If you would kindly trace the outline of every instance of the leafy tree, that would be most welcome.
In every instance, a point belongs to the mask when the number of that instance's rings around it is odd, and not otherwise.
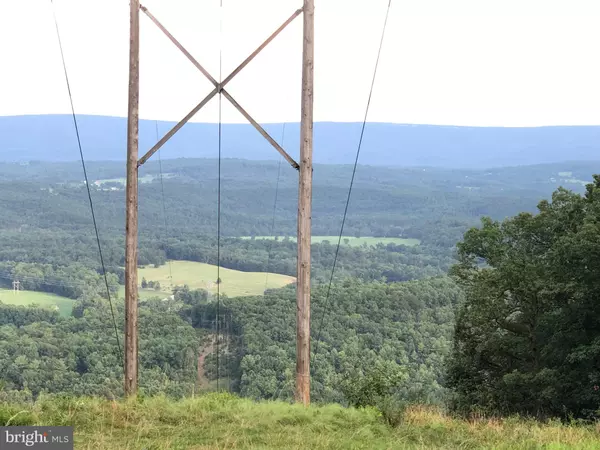
[[[449,367],[449,385],[457,392],[453,405],[459,411],[468,412],[474,407],[500,413],[520,413],[539,416],[572,414],[578,416],[594,415],[600,400],[599,393],[593,389],[600,383],[600,240],[600,178],[596,175],[583,196],[561,188],[554,193],[551,201],[540,201],[538,214],[523,213],[500,222],[483,218],[481,228],[468,230],[459,246],[459,263],[451,271],[466,293],[466,302],[461,306],[457,319],[453,358]]]
[[[344,375],[341,385],[341,389],[344,395],[350,404],[355,407],[378,406],[382,405],[386,398],[392,396],[406,376],[395,362],[385,361],[378,361],[375,365],[362,370],[355,370]]]

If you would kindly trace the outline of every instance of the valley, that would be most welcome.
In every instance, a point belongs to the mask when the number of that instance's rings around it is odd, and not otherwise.
[[[489,414],[510,407],[513,413],[532,414],[539,403],[553,416],[560,413],[539,389],[545,387],[572,393],[561,400],[578,417],[589,417],[594,401],[594,368],[587,363],[566,367],[553,365],[562,351],[581,358],[566,347],[576,342],[593,352],[581,335],[571,335],[572,325],[550,325],[559,315],[560,298],[581,278],[580,292],[585,292],[585,267],[563,279],[543,264],[561,267],[560,255],[571,253],[575,262],[595,255],[595,241],[578,227],[577,218],[592,213],[583,181],[593,179],[591,169],[600,172],[600,163],[562,162],[558,164],[469,170],[359,166],[340,248],[336,247],[350,173],[347,166],[315,165],[312,259],[311,339],[312,397],[315,404],[337,403],[347,407],[373,406],[388,418],[411,417],[406,405],[426,405],[434,411],[448,410],[468,416],[473,408],[491,404]],[[215,159],[163,160],[163,179],[156,163],[146,166],[140,186],[139,268],[140,389],[147,398],[163,395],[171,402],[219,389],[251,400],[291,401],[295,377],[296,275],[296,185],[290,178],[277,179],[277,163],[230,160],[223,161],[221,236],[217,236]],[[124,199],[122,166],[112,162],[91,162],[88,170],[95,182],[91,187],[105,266],[100,263],[86,192],[77,163],[34,162],[24,165],[0,164],[0,241],[0,320],[0,399],[26,410],[47,392],[70,396],[122,397],[121,354],[124,317]],[[543,295],[559,295],[545,305],[537,328],[546,346],[539,358],[556,374],[537,385],[529,376],[538,344],[518,325],[505,324],[520,317],[494,301],[502,296],[503,285],[521,293],[517,300],[534,298],[529,286],[551,286]],[[503,273],[501,283],[471,261],[498,262],[503,254],[514,255],[489,273]],[[595,308],[593,302],[570,307],[574,315],[560,320],[577,322]],[[428,421],[463,426],[443,416],[426,416]],[[550,331],[563,334],[564,349],[547,337]],[[551,240],[552,233],[581,233],[575,238]],[[478,379],[483,370],[498,381],[489,386]],[[571,381],[566,370],[589,371],[590,380],[580,374]],[[14,295],[11,288],[14,280],[21,282],[22,292]],[[505,373],[516,366],[524,378]]]
[[[600,2],[596,1],[326,1],[202,1],[26,2],[14,0],[2,4],[0,94],[0,449],[34,447],[111,450],[321,449],[414,450],[600,450],[600,65],[596,48],[600,39]]]

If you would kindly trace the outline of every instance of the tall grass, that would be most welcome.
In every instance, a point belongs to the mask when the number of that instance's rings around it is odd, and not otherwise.
[[[437,409],[417,406],[406,408],[396,427],[386,425],[377,411],[372,409],[357,410],[334,405],[304,407],[280,402],[255,402],[221,393],[214,393],[191,399],[175,401],[162,397],[117,402],[94,398],[74,398],[46,397],[30,405],[0,404],[0,424],[23,425],[74,425],[76,449],[226,449],[428,449],[600,449],[600,428],[595,426],[569,425],[556,422],[542,423],[514,418],[504,419],[464,421],[452,418]]]

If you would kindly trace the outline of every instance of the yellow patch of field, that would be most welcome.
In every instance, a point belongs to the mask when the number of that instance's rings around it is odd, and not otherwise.
[[[138,280],[140,284],[143,277],[148,281],[160,281],[161,291],[169,291],[171,286],[180,286],[187,285],[192,289],[204,289],[213,293],[217,293],[217,265],[188,261],[171,261],[171,267],[167,264],[157,268],[151,267],[140,268],[138,272]],[[230,297],[262,295],[265,289],[265,282],[267,289],[279,288],[295,282],[295,278],[290,276],[272,273],[260,272],[245,272],[224,268],[220,268],[221,283],[220,292]],[[170,272],[173,277],[172,284],[170,278]]]

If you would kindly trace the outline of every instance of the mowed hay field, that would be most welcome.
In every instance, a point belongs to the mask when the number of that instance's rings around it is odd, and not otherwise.
[[[4,289],[0,288],[0,302],[11,305],[26,305],[36,304],[43,308],[54,309],[58,309],[60,315],[66,317],[71,315],[74,300],[64,297],[49,293],[30,291],[20,291],[16,293],[11,289]]]
[[[159,290],[151,289],[143,289],[138,286],[138,295],[141,301],[156,298],[164,299],[172,295],[172,292],[169,291],[169,285],[167,284]],[[124,300],[125,296],[125,286],[119,286],[119,298]],[[141,283],[141,277],[138,281]]]
[[[362,237],[359,238],[355,237],[343,237],[341,243],[342,245],[359,246],[366,244],[373,247],[379,243],[386,245],[392,243],[392,244],[410,246],[416,246],[420,244],[420,240],[410,238]],[[328,240],[331,245],[336,245],[340,236],[312,236],[311,243],[321,243]],[[271,240],[276,238],[273,236],[256,236],[255,239]],[[294,242],[296,241],[296,237],[290,237],[289,239]],[[251,237],[246,236],[241,239],[251,239]],[[277,237],[280,241],[284,239],[284,237]]]
[[[168,291],[171,284],[170,271],[173,277],[172,286],[180,286],[187,285],[192,289],[204,289],[213,293],[217,293],[217,265],[188,261],[171,261],[169,267],[169,263],[157,268],[151,267],[140,268],[138,272],[138,283],[144,278],[148,281],[160,282],[162,291]],[[223,268],[220,268],[221,283],[220,292],[230,297],[262,295],[265,289],[265,282],[267,282],[267,289],[279,288],[295,282],[295,278],[290,276],[272,273],[263,272],[245,272]],[[161,294],[152,295],[148,292],[149,297]],[[145,291],[140,290],[140,295]]]

